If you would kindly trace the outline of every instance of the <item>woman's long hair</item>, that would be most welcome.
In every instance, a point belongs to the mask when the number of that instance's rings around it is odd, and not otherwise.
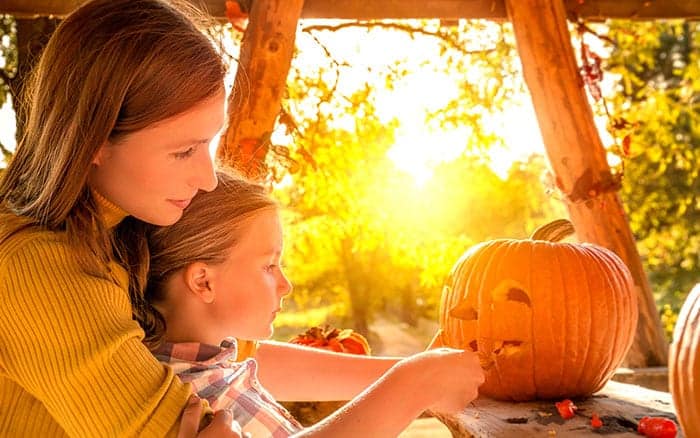
[[[100,147],[108,141],[116,144],[134,132],[185,111],[222,90],[226,69],[219,51],[200,27],[202,15],[189,6],[164,0],[94,0],[79,7],[58,26],[44,50],[28,82],[24,103],[28,114],[23,136],[0,184],[0,211],[11,212],[49,230],[64,231],[84,270],[93,275],[108,277],[108,261],[115,257],[130,271],[130,294],[137,318],[144,303],[141,292],[148,267],[148,256],[142,224],[133,219],[125,220],[113,234],[103,225],[87,180],[92,161]]]

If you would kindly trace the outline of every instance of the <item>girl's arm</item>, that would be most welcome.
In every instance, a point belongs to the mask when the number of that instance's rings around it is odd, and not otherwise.
[[[403,360],[361,394],[341,409],[317,424],[299,433],[294,437],[321,437],[338,438],[364,436],[370,436],[374,438],[395,437],[413,420],[425,410],[430,409],[443,412],[453,412],[462,409],[477,396],[478,387],[483,381],[484,377],[475,353],[443,348],[421,353]]]
[[[336,353],[289,343],[265,341],[259,344],[256,356],[259,365],[258,376],[262,384],[277,400],[288,401],[315,401],[350,400],[359,394],[374,382],[402,358],[392,357],[375,357]]]

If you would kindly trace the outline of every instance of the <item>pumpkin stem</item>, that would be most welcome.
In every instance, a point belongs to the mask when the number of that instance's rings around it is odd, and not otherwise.
[[[575,230],[572,223],[567,219],[558,219],[539,227],[533,232],[530,238],[532,240],[543,240],[553,242],[558,242],[567,237],[574,234]]]

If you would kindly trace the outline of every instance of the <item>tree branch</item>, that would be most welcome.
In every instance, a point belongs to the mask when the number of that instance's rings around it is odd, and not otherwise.
[[[314,25],[306,26],[301,29],[302,32],[320,31],[324,30],[335,31],[347,28],[360,27],[369,28],[380,27],[378,28],[392,29],[406,32],[412,34],[417,34],[436,38],[446,43],[454,49],[464,54],[474,54],[489,53],[496,49],[491,48],[478,50],[465,50],[461,42],[453,38],[449,35],[443,32],[437,31],[429,31],[420,27],[415,27],[398,22],[376,22],[354,21],[352,22],[346,22],[334,25]]]

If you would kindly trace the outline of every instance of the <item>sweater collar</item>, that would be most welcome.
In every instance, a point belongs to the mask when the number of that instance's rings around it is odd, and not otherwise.
[[[98,211],[106,227],[109,229],[116,227],[124,218],[128,216],[128,213],[93,189],[92,193],[96,203]]]

